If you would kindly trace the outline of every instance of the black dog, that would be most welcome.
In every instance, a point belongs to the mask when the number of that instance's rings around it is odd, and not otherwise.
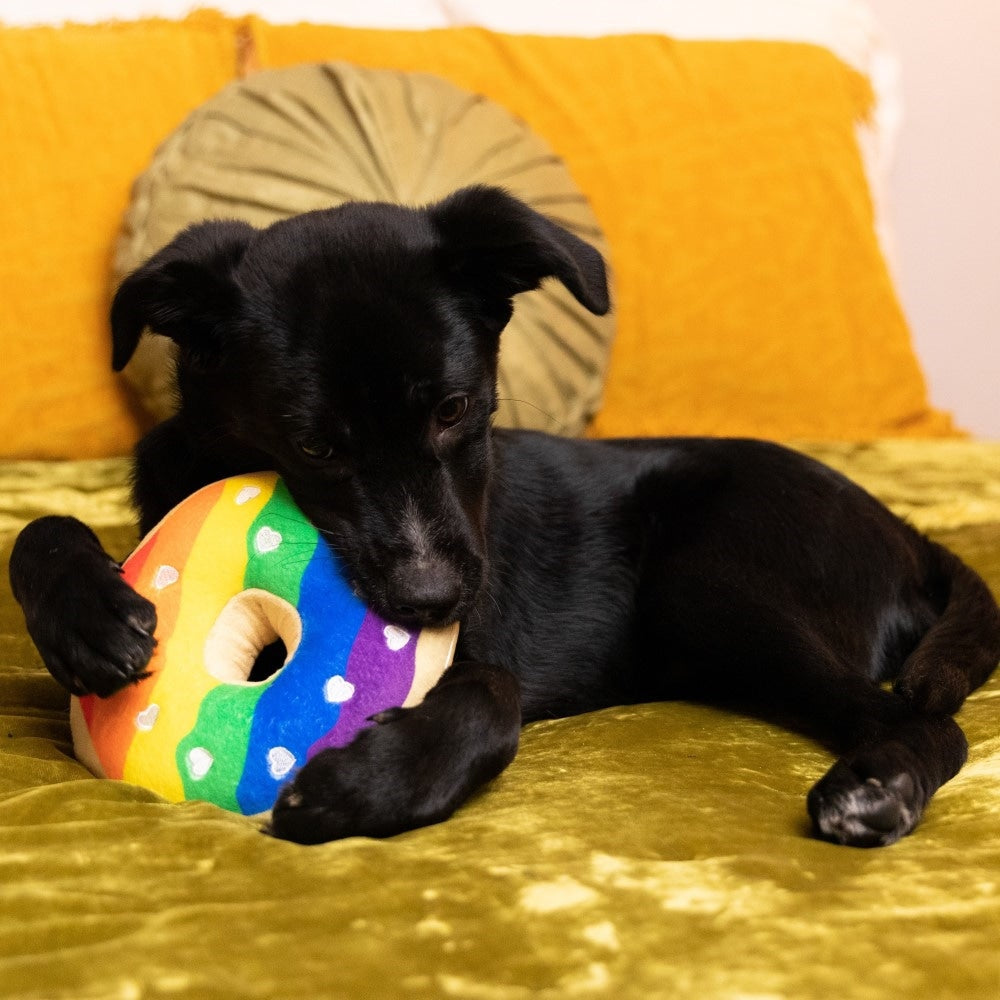
[[[273,468],[348,567],[358,593],[383,616],[408,625],[462,621],[457,661],[419,707],[386,711],[348,747],[323,751],[301,769],[274,807],[271,831],[307,843],[354,834],[384,836],[443,819],[514,759],[521,722],[670,697],[720,701],[794,719],[844,754],[808,795],[808,808],[820,836],[851,845],[885,845],[912,831],[934,791],[961,768],[968,745],[951,715],[1000,660],[1000,611],[982,580],[952,554],[918,534],[846,478],[795,452],[750,440],[681,439],[586,442],[492,429],[499,335],[512,314],[512,297],[554,275],[592,312],[609,309],[604,264],[591,247],[498,189],[470,188],[422,211],[385,204],[351,204],[282,221],[261,232],[237,222],[208,222],[187,229],[122,284],[111,308],[115,368],[127,363],[145,326],[178,342],[180,412],[140,442],[134,486],[143,531],[198,487],[234,474]],[[23,531],[11,560],[12,583],[32,636],[52,674],[72,691],[106,695],[142,676],[154,645],[155,611],[126,585],[90,530],[75,520],[46,517]]]

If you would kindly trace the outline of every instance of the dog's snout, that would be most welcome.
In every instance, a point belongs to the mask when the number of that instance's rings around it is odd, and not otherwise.
[[[408,560],[396,566],[389,575],[387,593],[389,603],[393,611],[401,620],[417,622],[421,624],[443,624],[450,620],[462,596],[462,580],[457,570],[443,559]]]

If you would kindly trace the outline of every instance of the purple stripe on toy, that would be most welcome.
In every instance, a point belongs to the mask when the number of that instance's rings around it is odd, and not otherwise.
[[[387,623],[369,611],[365,616],[350,653],[344,678],[336,675],[327,680],[324,693],[327,700],[341,702],[341,708],[336,725],[308,748],[307,759],[326,748],[346,746],[361,729],[372,724],[366,721],[371,715],[402,704],[409,692],[413,682],[418,634]]]

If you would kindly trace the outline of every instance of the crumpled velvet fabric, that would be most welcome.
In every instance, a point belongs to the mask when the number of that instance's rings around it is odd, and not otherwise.
[[[48,511],[76,514],[92,524],[117,555],[134,544],[124,461],[0,464],[0,996],[22,1000],[121,998],[330,998],[451,997],[504,1000],[540,997],[853,998],[995,998],[1000,990],[1000,675],[970,697],[959,717],[972,745],[969,763],[936,797],[917,833],[882,851],[840,848],[810,838],[804,806],[805,792],[832,762],[825,748],[770,723],[680,703],[619,708],[525,727],[520,754],[509,770],[446,823],[384,841],[354,839],[307,849],[262,836],[255,821],[197,802],[170,804],[135,786],[93,778],[70,754],[67,697],[42,669],[7,585],[6,562],[15,533],[26,518]],[[947,441],[814,446],[807,449],[857,478],[924,530],[956,549],[1000,589],[1000,445]]]

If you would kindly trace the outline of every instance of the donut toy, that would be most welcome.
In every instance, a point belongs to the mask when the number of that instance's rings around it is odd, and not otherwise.
[[[157,606],[157,644],[148,677],[104,700],[90,695],[71,701],[71,721],[76,755],[93,773],[142,785],[171,800],[201,799],[247,815],[270,809],[282,784],[321,749],[346,745],[380,710],[419,703],[453,659],[458,627],[409,631],[379,618],[354,595],[334,554],[295,504],[282,480],[272,472],[230,478],[203,488],[176,507],[143,540],[123,566],[124,578]],[[288,654],[281,668],[264,680],[248,680],[261,649],[280,638]]]

